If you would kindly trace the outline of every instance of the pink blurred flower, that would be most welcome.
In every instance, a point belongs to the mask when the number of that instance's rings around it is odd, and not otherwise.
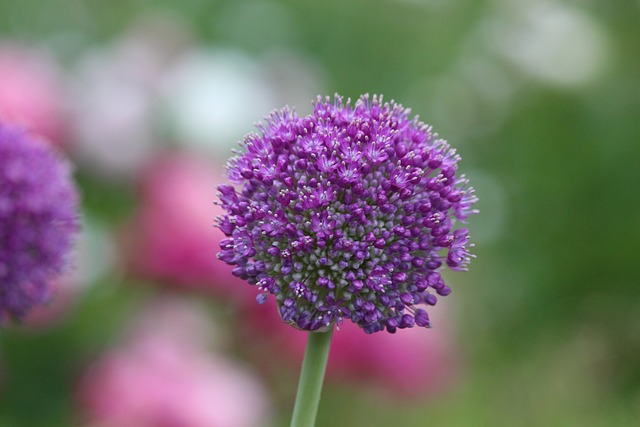
[[[134,325],[132,334],[125,344],[106,353],[91,367],[81,380],[79,391],[80,402],[88,425],[106,427],[256,427],[266,425],[268,410],[268,401],[264,390],[256,378],[236,364],[220,355],[215,355],[207,351],[199,334],[190,335],[189,327],[203,328],[202,320],[189,314],[189,307],[176,307],[165,302],[149,310],[138,325]],[[149,322],[153,317],[161,323]]]
[[[5,43],[0,45],[0,117],[6,122],[17,123],[34,133],[57,145],[61,145],[64,132],[63,96],[58,74],[57,66],[49,56],[35,49],[28,48],[15,44]]]
[[[124,231],[124,247],[125,261],[136,275],[187,289],[204,291],[228,298],[253,298],[251,290],[243,281],[231,275],[231,268],[215,258],[219,241],[225,236],[214,226],[214,218],[221,213],[221,209],[212,203],[216,196],[215,185],[223,180],[221,172],[206,162],[190,157],[174,154],[161,157],[152,162],[142,173],[139,188],[139,209]]]
[[[421,398],[442,394],[453,386],[459,374],[460,361],[453,337],[444,319],[445,315],[441,309],[430,316],[437,327],[427,330],[416,328],[398,330],[396,334],[363,334],[360,328],[350,322],[344,322],[334,333],[327,368],[327,381],[344,381],[374,389],[384,394],[395,396]],[[243,340],[265,350],[259,354],[277,354],[277,360],[265,360],[261,355],[262,368],[270,372],[273,366],[266,366],[286,359],[293,366],[299,367],[305,351],[307,334],[284,324],[277,314],[275,302],[269,300],[263,305],[247,306],[242,327]]]

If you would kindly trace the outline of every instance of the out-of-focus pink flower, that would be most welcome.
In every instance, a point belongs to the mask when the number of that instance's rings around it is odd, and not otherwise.
[[[51,58],[42,52],[15,44],[5,43],[0,45],[0,118],[6,122],[16,123],[24,127],[33,133],[44,138],[48,141],[57,145],[62,143],[64,128],[62,93],[57,67]]]
[[[190,337],[188,328],[199,322],[180,309],[172,313],[173,307],[165,305],[147,312],[141,324],[133,327],[134,332],[124,345],[107,353],[96,362],[81,380],[79,399],[88,425],[106,427],[259,427],[267,424],[268,402],[263,388],[256,378],[236,364],[225,358],[208,352],[198,336]],[[150,317],[155,317],[160,323],[149,322]]]
[[[165,155],[150,164],[142,173],[139,188],[139,209],[123,234],[125,261],[136,275],[188,289],[210,292],[223,297],[255,298],[244,282],[231,274],[231,268],[215,258],[219,242],[224,236],[214,225],[214,218],[223,211],[213,203],[216,197],[215,185],[222,181],[222,173],[210,164],[194,158],[180,155]]]
[[[428,330],[417,328],[398,330],[396,334],[363,334],[361,329],[350,322],[345,322],[334,331],[327,368],[327,381],[345,381],[370,388],[392,396],[423,398],[437,395],[445,392],[452,387],[459,374],[460,361],[453,338],[441,310],[433,310],[432,320],[435,326]],[[273,354],[277,348],[277,360],[288,359],[292,366],[300,366],[306,345],[307,333],[299,331],[283,323],[276,312],[275,302],[269,300],[263,305],[247,306],[243,317],[246,321],[242,327],[245,340],[259,347],[265,347],[271,350],[260,351],[260,354]],[[264,360],[264,364],[277,363],[273,360]],[[268,371],[273,367],[264,365],[260,367]]]

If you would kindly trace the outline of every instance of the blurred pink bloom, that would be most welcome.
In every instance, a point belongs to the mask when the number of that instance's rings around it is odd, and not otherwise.
[[[441,306],[439,310],[433,310],[431,317],[435,326],[428,330],[417,328],[398,330],[396,334],[363,334],[361,328],[346,320],[333,335],[327,370],[327,381],[345,381],[375,389],[382,393],[394,396],[422,398],[442,394],[451,388],[458,377],[460,361],[453,337],[448,329]],[[264,364],[281,363],[284,358],[299,370],[305,349],[307,334],[284,324],[277,313],[274,301],[270,299],[263,306],[249,305],[243,318],[247,320],[243,325],[244,340],[257,346],[267,347],[260,354],[277,354],[277,360],[265,360]],[[261,366],[268,371],[272,366]]]
[[[259,427],[267,424],[268,402],[264,389],[254,377],[237,365],[221,356],[207,352],[199,334],[190,337],[189,327],[203,328],[199,320],[188,314],[187,307],[178,308],[163,304],[146,313],[141,323],[134,327],[132,336],[122,347],[111,350],[98,360],[81,379],[79,399],[88,425],[106,427]],[[161,323],[148,322],[152,316]]]
[[[0,45],[0,117],[5,121],[19,124],[36,134],[57,145],[61,145],[64,134],[63,96],[56,65],[51,58],[42,52],[17,45],[6,43]]]
[[[252,291],[245,282],[231,275],[231,268],[216,259],[215,255],[218,250],[218,243],[224,236],[214,225],[214,219],[222,210],[212,202],[216,199],[215,185],[223,181],[221,172],[211,165],[195,158],[173,154],[156,159],[142,173],[139,188],[139,209],[123,234],[125,261],[134,273],[143,277],[184,288],[209,292],[228,298],[254,298]]]

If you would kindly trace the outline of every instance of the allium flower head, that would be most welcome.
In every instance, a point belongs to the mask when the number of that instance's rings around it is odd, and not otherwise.
[[[456,176],[459,155],[417,118],[409,119],[410,111],[395,103],[383,103],[382,97],[363,95],[353,106],[336,95],[334,100],[319,98],[311,115],[301,118],[287,108],[273,113],[258,128],[260,133],[247,135],[242,144],[244,149],[228,162],[228,178],[240,188],[225,184],[218,187],[221,203],[227,214],[218,219],[218,225],[227,237],[221,243],[218,258],[235,267],[234,274],[259,287],[258,301],[264,301],[269,293],[275,295],[283,321],[303,330],[320,331],[347,318],[369,333],[416,326],[430,327],[429,316],[422,306],[436,304],[436,295],[445,296],[450,293],[439,272],[446,266],[452,270],[465,270],[470,257],[467,228],[454,229],[455,221],[463,221],[474,212],[471,207],[476,199],[464,176]]]
[[[21,318],[33,306],[43,302],[49,297],[49,281],[63,270],[67,255],[78,227],[77,194],[71,180],[69,166],[48,147],[21,130],[0,123],[0,321],[7,316]]]

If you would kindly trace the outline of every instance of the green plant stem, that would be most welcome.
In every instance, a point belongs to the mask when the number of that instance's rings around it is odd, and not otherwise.
[[[301,371],[291,424],[291,427],[313,427],[315,423],[324,377],[333,331],[333,326],[328,332],[312,332],[308,333],[307,344]]]

